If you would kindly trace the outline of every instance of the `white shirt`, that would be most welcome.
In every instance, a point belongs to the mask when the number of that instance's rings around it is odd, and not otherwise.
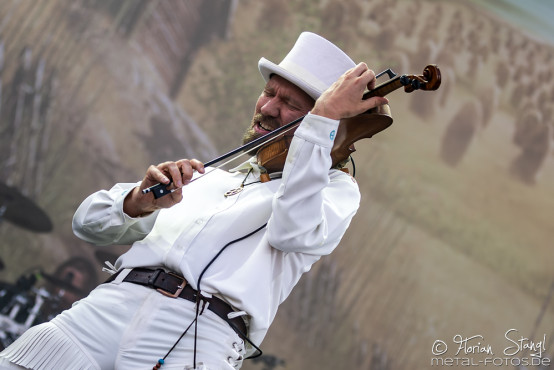
[[[246,176],[242,172],[231,173],[217,169],[183,188],[183,200],[171,208],[161,210],[142,218],[132,218],[123,213],[123,200],[136,183],[119,183],[108,191],[102,190],[88,197],[76,211],[73,222],[74,233],[82,239],[97,245],[120,244],[132,244],[131,249],[117,260],[116,268],[151,267],[163,267],[181,274],[196,290],[200,273],[210,261],[226,244],[255,230],[267,222],[267,227],[253,235],[229,246],[204,274],[201,283],[201,290],[222,298],[238,310],[247,312],[250,339],[255,343],[260,344],[275,316],[278,306],[283,302],[299,279],[321,256],[331,253],[339,243],[359,205],[360,198],[359,189],[353,178],[342,171],[331,169],[330,153],[339,121],[308,114],[295,133],[281,178],[269,182],[248,184],[260,179],[252,173],[246,180],[246,185],[241,193],[225,198],[224,193],[239,186]]]

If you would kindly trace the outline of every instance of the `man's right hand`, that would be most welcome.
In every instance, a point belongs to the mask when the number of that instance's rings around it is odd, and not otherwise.
[[[200,173],[204,173],[204,164],[195,159],[190,160],[186,159],[182,159],[175,162],[165,162],[156,166],[151,165],[148,169],[139,187],[135,187],[127,196],[124,201],[123,207],[123,211],[131,217],[137,217],[146,215],[162,208],[168,208],[178,203],[182,200],[182,187],[190,182],[193,176],[194,169]],[[155,199],[152,193],[143,194],[142,190],[150,187],[159,183],[167,185],[172,182],[169,190],[177,189],[166,196]]]

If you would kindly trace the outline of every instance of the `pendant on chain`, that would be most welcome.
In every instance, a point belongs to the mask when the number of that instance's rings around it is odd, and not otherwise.
[[[226,198],[241,193],[245,185],[246,180],[252,171],[252,169],[250,169],[243,180],[239,187],[237,188],[232,189],[224,193],[224,195]]]
[[[233,189],[230,190],[224,193],[224,196],[227,197],[233,196],[240,193],[243,189],[244,187],[241,183],[241,186],[237,188]]]

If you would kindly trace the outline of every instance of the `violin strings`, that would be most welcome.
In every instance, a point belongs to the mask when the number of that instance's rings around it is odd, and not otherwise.
[[[247,154],[252,151],[257,149],[278,137],[280,135],[276,135],[278,136],[271,137],[250,149],[246,152],[242,152],[237,155],[233,157],[209,171],[191,180],[189,183],[191,183],[226,165]],[[297,124],[292,126],[282,131],[281,133],[284,134],[297,127],[300,123]]]

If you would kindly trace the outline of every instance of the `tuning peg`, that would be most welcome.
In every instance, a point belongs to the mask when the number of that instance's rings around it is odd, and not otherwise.
[[[399,80],[403,86],[410,85],[411,83],[411,79],[406,75],[402,75]]]

